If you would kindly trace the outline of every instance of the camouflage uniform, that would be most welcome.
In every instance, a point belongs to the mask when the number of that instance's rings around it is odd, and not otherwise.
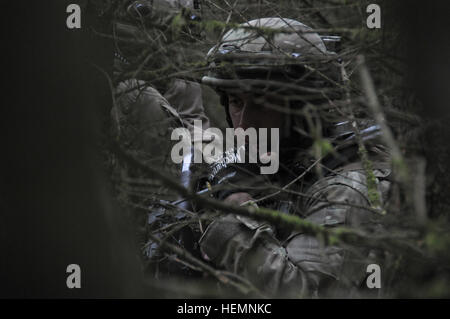
[[[362,248],[354,249],[340,245],[325,245],[314,236],[300,232],[285,233],[273,225],[233,214],[229,214],[219,218],[210,224],[200,240],[200,245],[205,257],[217,265],[246,278],[267,294],[279,297],[353,297],[362,296],[359,288],[364,284],[370,251]],[[330,156],[321,162],[328,170],[322,173],[313,171],[305,176],[302,183],[297,183],[292,187],[303,196],[288,195],[271,203],[258,204],[294,214],[310,222],[327,227],[347,226],[362,229],[373,229],[377,227],[377,214],[363,208],[370,206],[366,177],[366,173],[359,161],[358,146],[351,130],[342,130],[336,134],[328,136],[336,145],[345,140],[349,146],[340,152],[340,156]],[[239,72],[239,54],[245,54],[243,65],[257,67],[265,63],[258,64],[256,59],[266,54],[276,54],[280,48],[294,57],[320,54],[324,53],[325,58],[329,56],[319,36],[313,32],[303,33],[303,36],[291,33],[276,35],[271,46],[259,33],[253,34],[247,29],[237,29],[227,33],[222,44],[210,51],[209,56],[213,61],[211,74],[204,78],[204,82],[213,86],[220,92],[232,89],[238,90],[243,88],[233,88],[234,80],[243,80],[239,83],[251,83],[247,76],[256,69]],[[379,134],[377,126],[369,125],[366,130],[368,134],[364,138],[366,146],[373,162],[376,184],[381,197],[381,205],[385,201],[389,187],[390,168],[386,163],[387,154],[382,151],[377,138]],[[268,18],[255,20],[242,24],[243,27],[260,26],[276,29],[283,28],[300,32],[310,29],[299,22],[288,19]],[[278,178],[282,171],[271,177],[272,181],[278,179],[278,186],[281,187],[304,171],[312,161],[306,161],[308,165],[300,165],[303,169],[297,170],[300,157],[310,158],[309,148],[298,151],[289,168],[296,173],[289,178]],[[217,67],[230,54],[234,54],[233,66],[237,69],[233,78],[217,71]],[[240,185],[251,176],[236,177],[236,173],[234,179],[230,184]],[[281,66],[272,60],[268,60],[274,69]],[[292,208],[284,209],[282,203],[293,203]],[[260,55],[253,60],[251,56],[255,53]],[[272,191],[257,195],[269,195]],[[287,65],[280,63],[282,68]]]
[[[113,136],[125,150],[131,152],[141,161],[152,167],[163,171],[172,176],[180,177],[182,173],[179,165],[173,163],[170,157],[172,147],[176,141],[171,141],[171,134],[174,128],[183,127],[188,128],[192,133],[194,120],[201,120],[205,129],[209,127],[209,120],[204,111],[200,84],[184,79],[175,79],[157,88],[138,78],[120,80],[115,91],[115,104],[111,111],[111,116]],[[144,31],[138,27],[144,22],[149,21],[164,31],[170,32],[169,27],[172,20],[180,11],[192,6],[192,1],[164,0],[156,1],[133,1],[127,5],[127,12],[124,16],[124,22],[115,23],[115,34],[118,38],[115,55],[115,79],[123,79],[124,75],[131,67],[135,66],[141,47],[133,48],[132,44],[124,40],[133,40],[144,43],[146,39]],[[146,178],[145,195],[140,196],[130,192],[126,199],[137,212],[132,215],[136,220],[138,244],[143,248],[144,261],[146,261],[164,257],[154,242],[148,237],[148,233],[175,221],[183,216],[174,217],[170,214],[165,214],[166,210],[164,203],[175,201],[179,197],[160,182],[149,176],[143,176],[142,171],[135,171],[131,168],[127,167],[127,163],[119,163],[119,179],[131,180],[131,186],[136,186],[132,181]],[[150,213],[146,214],[141,213],[143,208]],[[126,22],[131,19],[135,19],[133,23]],[[144,68],[151,68],[152,65],[145,65]],[[175,234],[176,240],[179,240],[179,234]],[[160,238],[165,235],[159,233]]]
[[[215,263],[248,279],[265,292],[277,296],[304,297],[333,295],[343,289],[346,296],[361,296],[351,290],[364,284],[366,266],[370,263],[367,258],[370,252],[359,252],[363,257],[338,246],[323,246],[316,237],[298,232],[293,232],[285,239],[280,239],[276,229],[272,225],[230,214],[212,223],[201,239],[201,247],[206,256]],[[350,170],[337,175],[333,175],[320,179],[307,189],[304,199],[297,210],[304,213],[299,215],[306,220],[327,227],[345,226],[361,228],[375,221],[374,213],[354,206],[369,206],[365,172],[361,170]],[[374,170],[380,192],[386,195],[388,188],[386,178],[391,172],[387,169]],[[326,201],[345,203],[349,205],[326,205]]]

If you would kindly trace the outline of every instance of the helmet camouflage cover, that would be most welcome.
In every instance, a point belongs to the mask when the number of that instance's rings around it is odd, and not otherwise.
[[[214,87],[219,90],[236,90],[253,91],[258,88],[266,89],[275,88],[300,94],[309,93],[323,93],[323,88],[327,86],[326,82],[338,81],[336,66],[336,53],[328,51],[320,36],[309,27],[302,23],[292,19],[276,18],[262,18],[246,22],[229,31],[224,35],[219,44],[210,49],[207,55],[207,59],[210,67],[209,74],[202,79],[203,83]]]

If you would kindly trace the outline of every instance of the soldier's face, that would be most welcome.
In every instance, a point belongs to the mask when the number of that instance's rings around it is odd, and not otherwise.
[[[257,96],[250,94],[228,94],[229,112],[232,122],[234,128],[241,128],[245,130],[248,128],[252,127],[256,129],[263,128],[282,128],[284,115],[276,109],[277,105],[281,105],[280,102],[266,96]]]

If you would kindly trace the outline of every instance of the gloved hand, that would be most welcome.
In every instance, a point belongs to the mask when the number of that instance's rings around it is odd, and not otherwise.
[[[231,194],[224,199],[225,202],[232,204],[238,205],[242,205],[246,203],[248,203],[254,200],[252,196],[249,193],[245,192],[237,192],[239,193],[235,193]]]

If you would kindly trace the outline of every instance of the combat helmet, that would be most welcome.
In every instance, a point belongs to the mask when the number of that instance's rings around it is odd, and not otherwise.
[[[256,94],[281,96],[293,103],[301,104],[305,101],[315,101],[323,99],[336,99],[341,93],[341,89],[336,84],[340,83],[340,62],[336,53],[330,50],[327,42],[338,42],[340,37],[326,36],[321,36],[308,26],[296,20],[284,18],[271,17],[252,20],[241,24],[227,32],[216,46],[210,49],[207,55],[207,62],[209,66],[208,74],[202,78],[202,83],[213,87],[220,95],[222,104],[226,110],[227,120],[231,124],[228,112],[227,93],[240,92],[249,92]]]
[[[135,1],[126,1],[118,11],[113,28],[113,34],[115,45],[115,65],[120,70],[126,69],[128,65],[144,59],[145,49],[156,52],[160,49],[159,42],[154,40],[161,38],[168,42],[172,41],[170,34],[176,19],[181,31],[187,35],[185,40],[190,41],[194,41],[198,39],[202,36],[202,32],[199,22],[201,21],[200,4],[194,0],[139,0]],[[164,34],[163,38],[160,34]]]
[[[255,88],[269,88],[296,93],[319,93],[319,89],[323,89],[327,80],[337,80],[336,76],[340,73],[334,68],[337,59],[335,53],[328,50],[322,38],[308,26],[296,20],[281,18],[262,18],[246,22],[228,31],[222,38],[219,44],[210,49],[207,55],[207,60],[209,64],[209,74],[203,77],[202,82],[220,90],[255,90]]]
[[[135,1],[130,1],[126,3],[126,11],[130,17],[135,19],[150,18],[154,20],[171,18],[180,13],[189,13],[189,20],[197,21],[201,19],[199,12],[200,6],[200,2],[193,0],[139,0]]]

